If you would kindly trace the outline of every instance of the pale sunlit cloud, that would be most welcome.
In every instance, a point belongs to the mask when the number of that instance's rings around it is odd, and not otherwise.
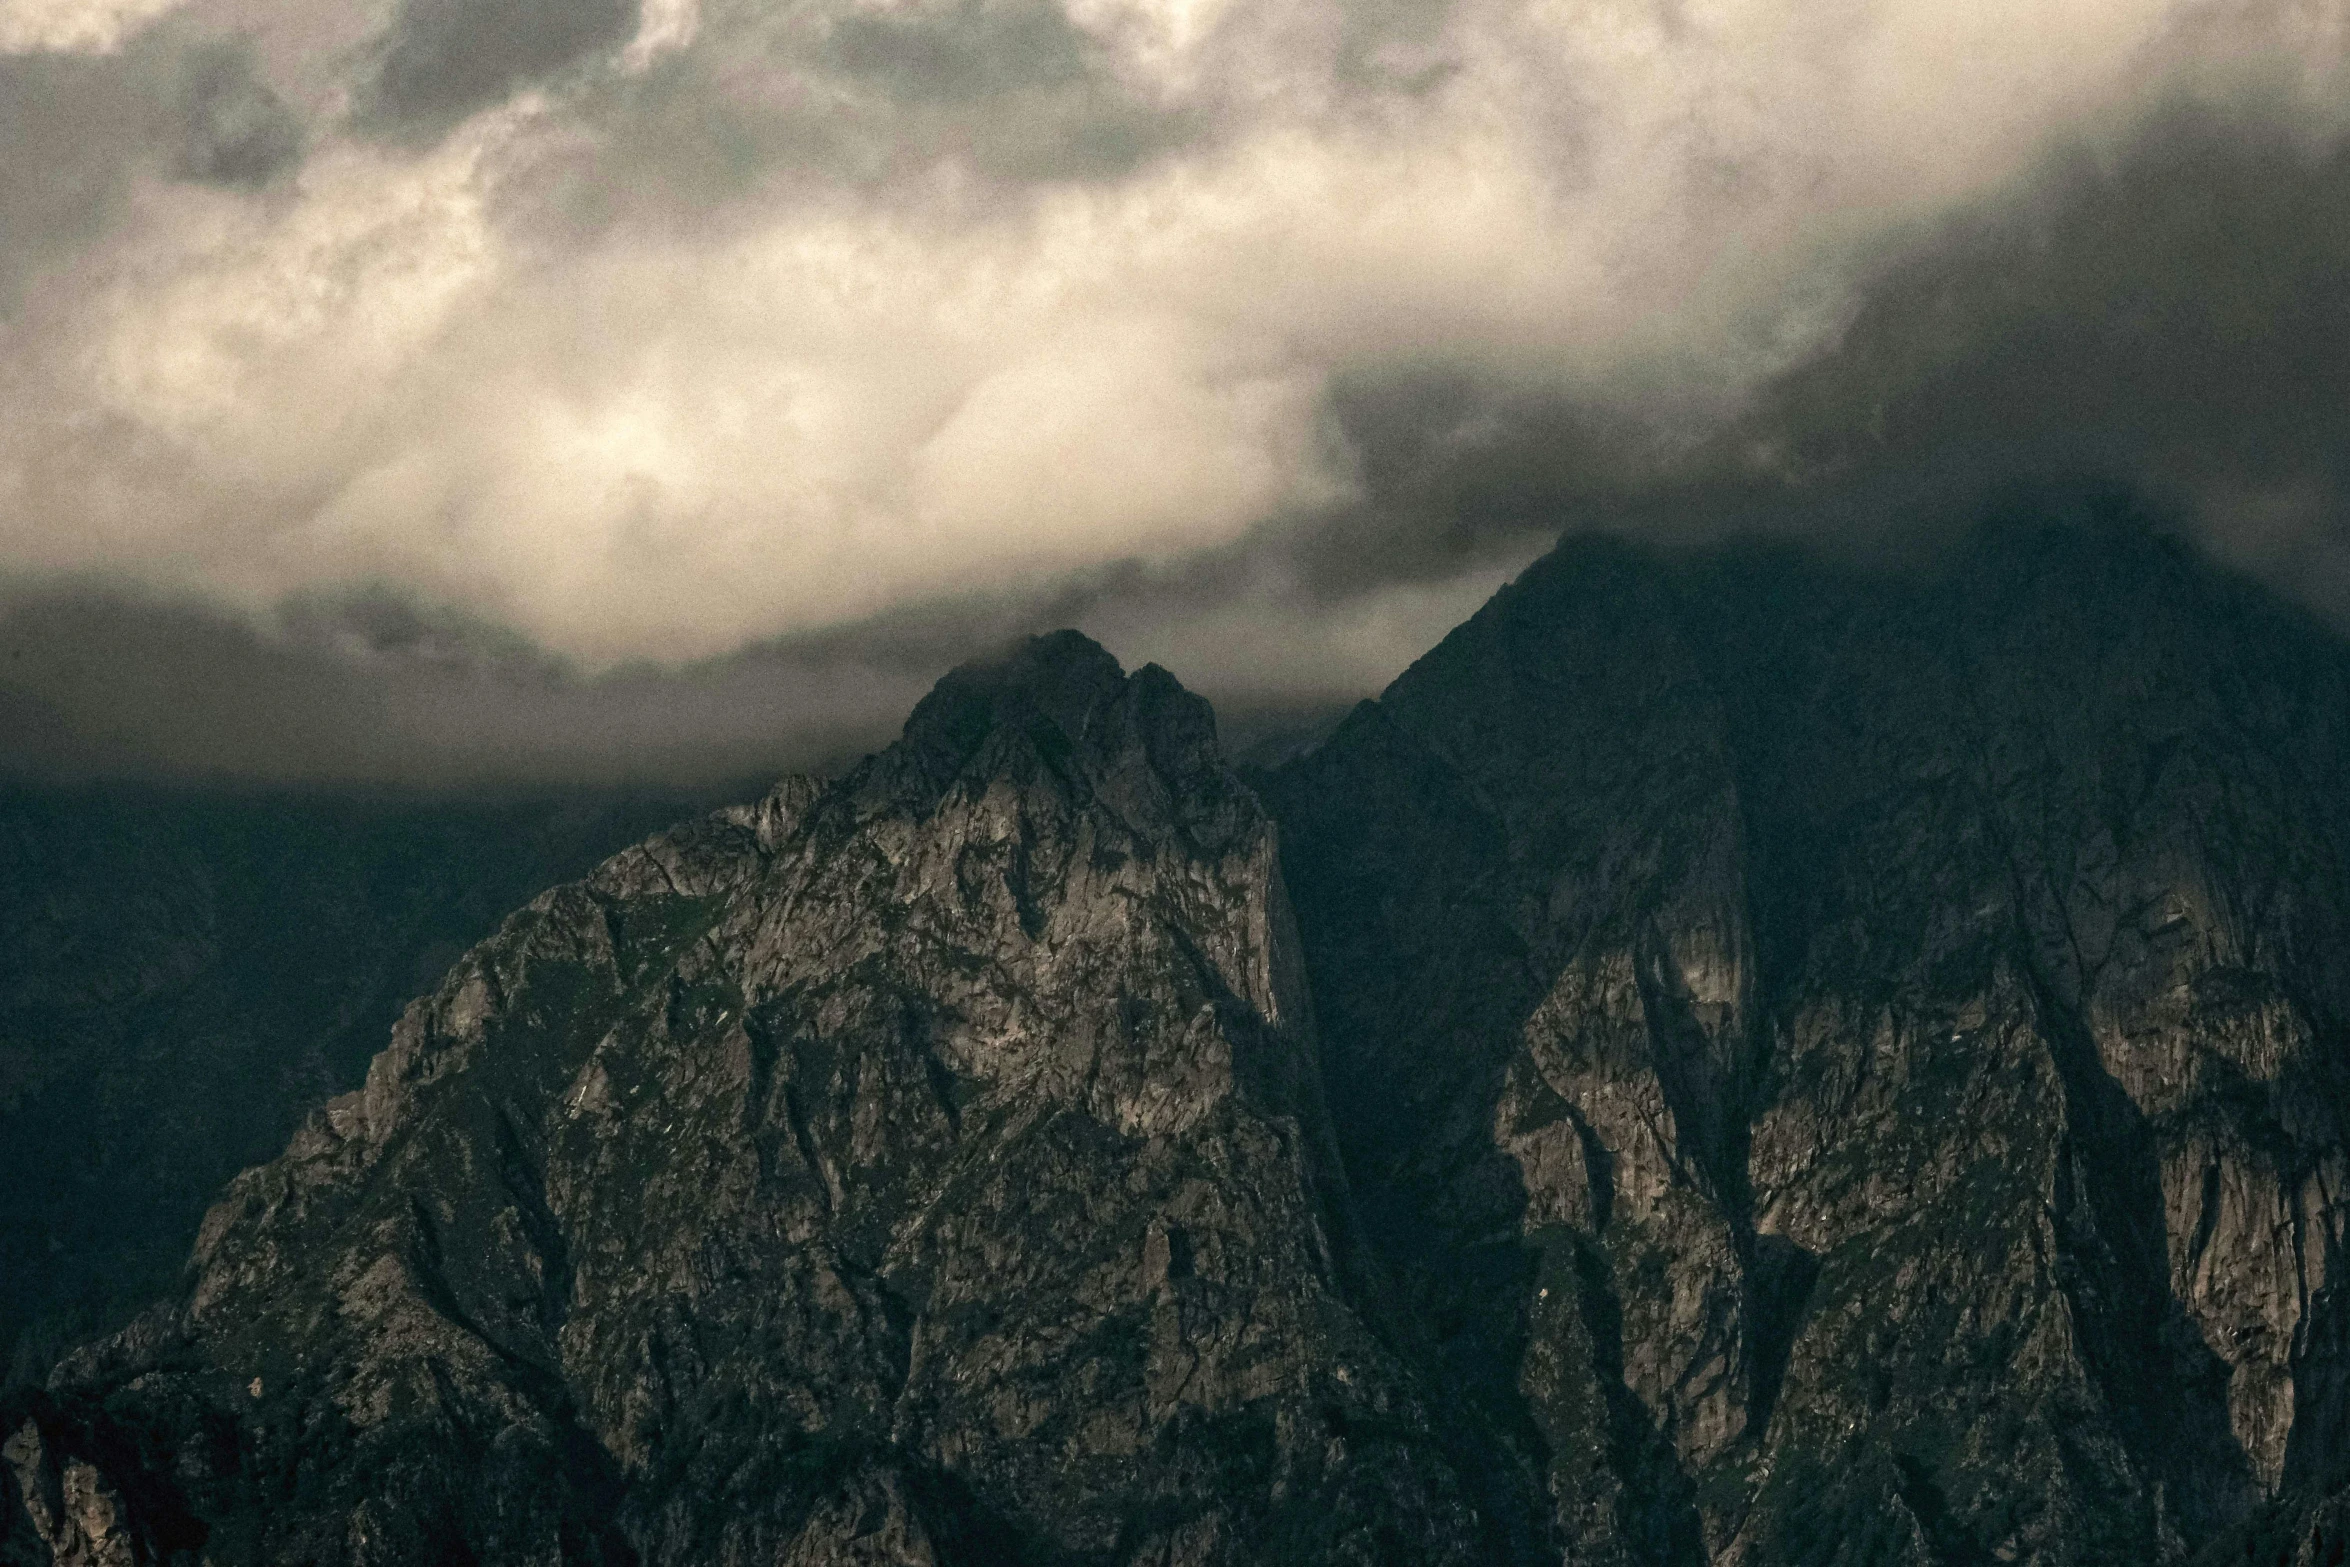
[[[2342,8],[2119,0],[2094,5],[1496,0],[1362,7],[1308,0],[1096,0],[776,6],[655,0],[553,41],[527,30],[533,0],[411,0],[343,21],[335,75],[294,80],[293,10],[196,0],[163,31],[137,35],[158,9],[9,0],[0,33],[44,49],[245,49],[303,116],[299,158],[232,180],[191,180],[161,154],[125,163],[111,219],[35,269],[0,332],[0,382],[19,414],[0,435],[0,569],[23,581],[98,574],[265,611],[287,597],[380,582],[481,615],[587,664],[704,657],[958,593],[1014,589],[1123,562],[1164,565],[1365,504],[1364,461],[1334,413],[1338,386],[1425,373],[1586,406],[1694,441],[1736,416],[1755,387],[1836,345],[1877,270],[1948,215],[2022,187],[2062,148],[2111,142],[2181,98],[2250,105],[2321,138],[2341,83]],[[473,51],[446,81],[430,72],[452,39]]]

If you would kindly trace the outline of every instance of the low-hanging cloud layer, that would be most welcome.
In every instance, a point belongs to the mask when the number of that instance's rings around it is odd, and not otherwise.
[[[960,646],[1055,614],[1265,711],[1359,695],[1399,668],[1560,527],[1808,526],[1859,496],[2009,468],[2101,467],[2157,489],[2224,549],[2335,609],[2350,608],[2338,503],[2350,336],[2337,282],[2350,258],[2350,0],[1711,0],[0,0],[0,561],[9,688],[60,724],[204,769],[326,776],[762,765],[787,729],[807,751],[861,739]]]

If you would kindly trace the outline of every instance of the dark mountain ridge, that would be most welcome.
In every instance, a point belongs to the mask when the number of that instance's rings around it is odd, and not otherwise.
[[[0,784],[0,1193],[0,1387],[41,1375],[54,1353],[121,1322],[174,1284],[204,1210],[231,1175],[280,1151],[305,1110],[359,1081],[401,1008],[517,904],[695,808],[689,797],[609,792],[488,802],[249,792],[136,784],[75,788],[16,781]]]
[[[1048,1563],[2077,1563],[2339,1559],[2350,1331],[2341,1278],[2350,986],[2350,658],[2335,635],[2140,526],[2019,519],[1903,576],[1752,544],[1686,557],[1573,538],[1303,756],[1244,779],[1219,760],[1207,707],[1154,667],[1132,674],[1067,633],[943,680],[894,746],[829,786],[807,780],[639,845],[513,916],[405,1014],[368,1076],[215,1205],[180,1292],[0,1409],[16,1480],[0,1560]]]
[[[1636,1560],[2161,1561],[2223,1536],[2264,1496],[2332,1483],[2341,1468],[2338,1243],[2345,1030],[2345,661],[2333,637],[2140,529],[1991,529],[1940,574],[1904,580],[1836,573],[1792,551],[1752,548],[1670,565],[1605,542],[1574,542],[1530,573],[1305,761],[1265,782],[1283,824],[1348,1170],[1423,1318],[1445,1324],[1452,1372],[1497,1408],[1497,1468],[1520,1467],[1547,1544]],[[1547,1278],[1578,1305],[1546,1335],[1567,1366],[1537,1381]]]

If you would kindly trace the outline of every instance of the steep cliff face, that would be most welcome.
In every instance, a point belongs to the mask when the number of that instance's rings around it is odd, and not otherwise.
[[[2335,640],[2140,532],[1997,528],[1931,578],[1861,578],[1767,549],[1670,564],[1602,543],[1571,544],[1509,589],[1311,755],[1265,782],[1283,823],[1345,1156],[1379,1246],[1477,1406],[1491,1509],[1509,1516],[1523,1559],[1642,1562],[2155,1562],[2228,1539],[2264,1499],[2338,1480],[2344,1403],[2340,1284],[2350,901],[2350,680]]]
[[[1350,1302],[1365,1295],[1270,821],[1216,758],[1207,708],[1154,668],[1126,678],[1099,648],[1066,634],[942,683],[894,747],[830,788],[789,780],[761,804],[654,840],[523,910],[404,1017],[362,1091],[330,1103],[277,1162],[241,1176],[206,1222],[185,1296],[68,1365],[24,1425],[58,1462],[91,1464],[134,1514],[142,1554],[197,1549],[210,1561],[1221,1562],[1469,1560],[1469,1521],[1409,1379]]]
[[[1760,546],[1676,559],[1583,539],[1534,568],[1311,753],[1244,784],[1218,758],[1204,703],[1066,633],[943,681],[892,748],[832,785],[804,781],[636,847],[515,915],[402,1018],[360,1092],[334,1101],[212,1209],[181,1293],[0,1410],[0,1562],[1055,1564],[1430,1563],[1947,1567],[2209,1561],[2335,1567],[2350,1550],[2350,1341],[2342,1258],[2350,1073],[2350,653],[2339,639],[2139,529],[2014,523],[1905,574],[1867,573]]]

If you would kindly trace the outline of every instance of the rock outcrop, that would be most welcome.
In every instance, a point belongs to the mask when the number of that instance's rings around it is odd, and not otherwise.
[[[58,1567],[133,1567],[136,1555],[123,1504],[99,1469],[85,1458],[68,1458],[61,1466],[52,1459],[38,1422],[30,1418],[0,1445],[0,1465],[8,1469],[24,1519],[35,1541]]]
[[[735,1562],[1469,1562],[1469,1520],[1413,1382],[1356,1304],[1372,1297],[1333,1145],[1272,824],[1216,756],[1208,709],[1155,668],[1130,677],[1082,637],[1058,636],[943,682],[892,748],[829,788],[790,779],[761,804],[655,839],[519,913],[405,1016],[361,1091],[329,1104],[276,1162],[240,1177],[206,1222],[186,1295],[60,1373],[65,1412],[151,1435],[149,1477],[204,1528],[202,1560]]]
[[[0,1486],[0,1561],[634,1563],[1111,1564],[2082,1564],[2208,1561],[2336,1567],[2350,1545],[2343,1229],[2350,1131],[2350,653],[2338,637],[2138,527],[2020,522],[1989,529],[1930,568],[1871,573],[1762,545],[1678,558],[1570,540],[1305,756],[1243,782],[1218,757],[1208,710],[1155,667],[1130,675],[1073,633],[948,677],[883,754],[649,841],[519,912],[403,1017],[361,1091],[334,1101],[211,1211],[182,1292],[0,1409],[15,1490]]]
[[[2141,530],[2016,525],[1990,530],[1937,573],[1889,580],[1762,547],[1675,563],[1589,540],[1547,559],[1268,788],[1283,822],[1345,1157],[1380,1250],[1478,1406],[1491,1510],[1510,1519],[1519,1559],[1623,1562],[2156,1563],[2229,1538],[2265,1499],[2339,1483],[2344,1413],[2341,1274],[2350,942],[2350,669],[2337,639]]]

